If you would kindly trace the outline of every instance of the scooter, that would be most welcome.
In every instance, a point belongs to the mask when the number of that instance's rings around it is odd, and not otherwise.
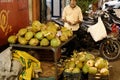
[[[96,19],[98,20],[96,24],[95,22],[97,21],[91,21],[91,24],[90,21],[83,21],[82,25],[81,26],[80,33],[79,31],[80,35],[79,33],[80,38],[80,42],[83,43],[83,47],[86,43],[87,48],[90,47],[99,48],[99,49],[101,56],[102,56],[106,59],[110,61],[112,61],[118,59],[120,55],[120,47],[119,43],[117,39],[114,35],[115,34],[117,34],[120,35],[113,29],[117,29],[115,30],[119,31],[119,27],[118,29],[117,26],[112,25],[117,23],[115,23],[111,22],[109,18],[110,18],[109,15],[110,14],[105,13],[104,14],[100,14],[98,18]],[[98,34],[97,33],[96,30],[101,24],[98,23],[102,23],[106,30],[107,35],[106,35],[99,40],[98,41],[92,40],[94,39],[93,37],[94,33],[96,36],[96,34],[99,36],[102,32],[102,34],[104,33],[99,30],[98,29],[99,34]],[[95,26],[92,34],[90,33],[88,33],[91,27],[92,27]]]

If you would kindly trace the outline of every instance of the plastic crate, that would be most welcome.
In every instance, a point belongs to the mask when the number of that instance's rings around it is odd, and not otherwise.
[[[64,80],[81,80],[81,73],[68,73],[64,72],[63,74]]]
[[[109,80],[109,76],[107,76],[109,75],[105,76],[98,74],[94,75],[88,74],[88,80]]]

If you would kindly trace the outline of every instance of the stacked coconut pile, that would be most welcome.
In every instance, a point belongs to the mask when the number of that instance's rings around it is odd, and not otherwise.
[[[46,24],[42,23],[41,23],[38,21],[34,21],[31,23],[33,24],[28,27],[20,29],[16,35],[13,35],[9,36],[8,41],[9,43],[14,44],[18,43],[24,45],[39,46],[48,46],[57,47],[63,42],[67,41],[73,34],[73,32],[72,31],[67,29],[67,28],[59,26],[59,25],[53,22],[47,22]]]

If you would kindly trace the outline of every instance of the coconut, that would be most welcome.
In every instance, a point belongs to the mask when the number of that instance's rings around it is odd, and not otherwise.
[[[76,67],[80,68],[80,70],[83,66],[83,63],[79,61],[76,65]]]
[[[19,37],[20,36],[24,36],[27,31],[27,28],[21,28],[18,32]]]
[[[63,32],[69,30],[65,27],[62,27],[61,30]]]
[[[41,31],[48,29],[47,28],[47,26],[46,25],[42,23],[41,26]]]
[[[93,60],[88,60],[86,63],[87,65],[92,67],[93,66],[94,66],[95,61]]]
[[[41,29],[41,24],[38,20],[34,20],[32,23],[32,31],[35,32],[42,30]]]
[[[19,36],[18,38],[18,42],[23,45],[26,45],[28,41],[23,37]]]
[[[40,41],[36,38],[32,38],[31,40],[30,38],[29,45],[33,46],[37,46],[39,42]]]
[[[65,69],[64,72],[69,73],[73,72],[72,71],[71,69]]]
[[[40,46],[48,46],[49,44],[49,40],[45,38],[43,38],[40,42]]]
[[[66,35],[69,37],[73,36],[73,32],[71,30],[67,30],[66,32],[65,30]]]
[[[80,53],[79,56],[79,61],[84,62],[86,59],[86,55],[84,53]]]
[[[82,69],[83,73],[86,74],[88,73],[89,69],[88,65],[85,64]]]
[[[68,63],[69,67],[70,68],[74,68],[75,66],[75,62],[73,61],[71,61]]]
[[[86,60],[88,60],[93,59],[94,61],[95,57],[93,54],[87,53],[86,56]]]
[[[49,32],[49,34],[45,37],[49,40],[53,40],[51,39],[55,38],[56,34],[53,32]]]
[[[38,32],[33,36],[39,40],[42,40],[44,37],[42,32]]]
[[[63,42],[67,41],[68,40],[68,36],[65,34],[63,34],[60,36],[60,40]]]
[[[61,40],[60,42],[59,38],[55,37],[57,38],[54,38],[50,41],[50,45],[53,47],[57,47],[61,44]]]
[[[101,75],[105,75],[103,76],[109,75],[109,70],[106,68],[102,68],[100,71]]]
[[[74,69],[73,67],[72,73],[80,73],[80,69],[76,67]]]
[[[8,37],[8,42],[13,44],[16,43],[17,39],[16,35],[12,35]]]
[[[99,68],[100,69],[106,67],[107,67],[108,64],[104,59],[100,58],[96,60],[95,63],[95,67]]]
[[[29,32],[26,32],[25,37],[26,40],[30,40],[33,36],[35,34],[31,31],[27,31]]]
[[[97,68],[95,67],[89,67],[89,69],[88,73],[91,74],[96,74],[97,72]]]

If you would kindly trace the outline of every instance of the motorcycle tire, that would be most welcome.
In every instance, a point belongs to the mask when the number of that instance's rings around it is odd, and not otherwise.
[[[100,53],[102,56],[103,57],[109,61],[113,61],[118,59],[120,55],[120,45],[118,41],[116,40],[111,39],[108,39],[104,40],[100,45],[100,49],[99,47]]]

